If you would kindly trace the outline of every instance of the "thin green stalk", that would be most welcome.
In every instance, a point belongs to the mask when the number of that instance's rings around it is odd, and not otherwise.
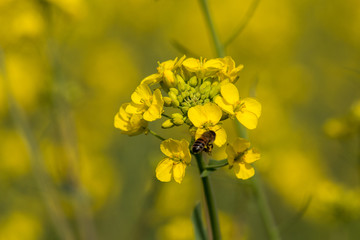
[[[239,34],[243,31],[249,22],[255,12],[260,1],[261,0],[253,0],[251,4],[242,21],[236,30],[233,34],[233,35],[229,37],[230,38],[223,43],[224,47],[226,47],[236,39]]]
[[[201,7],[205,17],[207,25],[208,25],[215,48],[217,56],[220,57],[224,57],[225,55],[224,47],[221,43],[217,33],[210,13],[209,8],[208,1],[206,0],[200,0]]]
[[[279,240],[281,239],[278,228],[273,217],[273,215],[269,205],[268,206],[268,201],[260,180],[259,173],[256,171],[257,172],[254,177],[253,177],[251,182],[254,193],[259,211],[267,232],[269,239],[274,240]],[[238,123],[236,123],[238,135],[243,138],[248,139],[248,135],[246,130],[243,126]]]
[[[148,128],[148,133],[152,134],[154,136],[159,139],[163,141],[166,140],[166,139],[162,137],[153,131],[149,129]]]
[[[220,240],[221,238],[220,228],[218,218],[217,212],[215,204],[215,200],[212,191],[208,175],[204,177],[201,177],[201,178],[203,189],[206,205],[206,210],[207,214],[209,217],[210,224],[209,228],[211,233],[209,236],[209,240]],[[205,169],[204,163],[202,158],[202,154],[196,154],[193,156],[195,156],[200,174],[201,176],[201,174]]]
[[[257,205],[264,224],[268,235],[269,239],[274,240],[280,240],[281,238],[277,227],[274,219],[269,205],[267,199],[265,192],[262,186],[260,177],[258,173],[254,175],[255,176],[251,179],[252,183],[252,186],[254,193]]]

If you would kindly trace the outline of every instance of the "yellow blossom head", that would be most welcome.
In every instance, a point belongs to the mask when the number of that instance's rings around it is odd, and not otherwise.
[[[186,166],[190,164],[191,160],[191,157],[189,149],[189,143],[184,139],[180,140],[175,140],[171,138],[162,142],[160,146],[161,151],[167,156],[163,160],[158,163],[156,170],[156,175],[157,179],[163,182],[168,182],[171,180],[172,176],[176,182],[181,183],[185,173]]]
[[[222,69],[224,65],[222,61],[219,59],[211,59],[209,60],[203,59],[187,58],[189,59],[184,60],[183,65],[186,70],[192,73],[195,73],[198,78],[201,78],[208,77],[218,72]]]
[[[132,102],[126,108],[126,112],[133,114],[142,114],[144,119],[145,120],[150,122],[160,118],[163,111],[163,107],[164,103],[161,93],[160,89],[156,89],[153,94],[148,85],[144,84],[140,84],[135,91],[131,96]]]
[[[132,136],[137,135],[142,133],[146,130],[147,126],[147,122],[143,119],[141,114],[131,114],[127,112],[125,110],[129,104],[130,103],[125,103],[120,107],[119,112],[115,115],[114,120],[114,126],[119,129],[120,129],[122,133],[128,135]]]
[[[219,73],[219,74],[223,80],[227,79],[231,82],[234,83],[238,80],[239,76],[239,73],[243,68],[245,66],[241,65],[237,66],[239,67],[234,67],[236,66],[234,60],[229,56],[227,56],[222,59],[220,59],[223,63],[224,64],[223,67]]]
[[[196,139],[200,137],[204,132],[209,131],[214,131],[216,135],[215,139],[214,144],[220,147],[221,146],[226,143],[227,136],[224,128],[218,124],[222,116],[222,111],[216,104],[212,103],[207,103],[204,105],[200,105],[190,108],[188,112],[188,117],[194,126],[197,128],[195,136]]]
[[[255,169],[250,164],[260,159],[260,155],[261,154],[250,148],[250,142],[242,138],[237,138],[232,145],[228,144],[226,151],[228,158],[228,162],[230,167],[234,169],[236,177],[240,179],[247,179],[252,177],[255,173]]]
[[[256,99],[252,98],[245,98],[240,101],[238,90],[234,84],[230,83],[225,83],[227,84],[222,85],[220,91],[222,96],[217,96],[214,101],[222,110],[232,116],[235,116],[241,124],[243,124],[246,128],[250,129],[254,129],[257,127],[258,119],[261,114],[261,105]]]

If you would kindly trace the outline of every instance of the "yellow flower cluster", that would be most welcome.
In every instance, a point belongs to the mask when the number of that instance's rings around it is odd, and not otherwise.
[[[167,119],[162,123],[162,128],[166,129],[185,124],[189,126],[189,131],[192,136],[192,141],[202,138],[203,134],[210,131],[214,133],[215,137],[212,141],[204,139],[200,145],[213,144],[220,147],[227,143],[227,134],[221,122],[229,118],[236,119],[248,129],[255,129],[261,114],[261,105],[255,98],[241,98],[235,84],[244,65],[236,66],[234,61],[230,56],[208,60],[203,58],[197,59],[184,57],[166,61],[158,64],[158,72],[143,79],[131,96],[131,102],[122,104],[119,111],[115,116],[114,125],[123,133],[131,136],[151,132],[148,128],[148,123],[164,117]],[[162,142],[160,146],[161,150],[166,156],[158,165],[156,169],[156,177],[161,181],[168,182],[173,178],[180,184],[184,176],[186,167],[191,163],[191,155],[188,141],[184,139],[180,141],[170,138]],[[254,175],[254,170],[250,164],[258,159],[260,155],[249,148],[251,144],[243,139],[237,139],[233,145],[228,144],[227,149],[229,167],[234,168],[237,178],[246,179]],[[164,112],[164,108],[174,108],[179,111],[170,115]]]

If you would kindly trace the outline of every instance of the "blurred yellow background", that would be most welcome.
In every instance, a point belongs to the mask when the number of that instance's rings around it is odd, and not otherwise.
[[[205,21],[197,1],[153,0],[119,1],[83,0],[0,0],[0,50],[3,54],[0,77],[0,239],[176,239],[194,239],[190,217],[194,206],[202,197],[195,163],[188,169],[183,184],[158,182],[155,178],[155,167],[161,156],[158,139],[143,135],[132,137],[122,135],[113,126],[113,118],[121,104],[129,100],[130,95],[141,80],[156,71],[157,63],[187,54],[211,58],[216,57]],[[245,66],[237,85],[242,96],[248,96],[251,88],[256,84],[256,95],[264,108],[258,128],[250,133],[251,144],[262,152],[262,159],[255,164],[260,175],[283,239],[356,239],[360,233],[360,121],[360,75],[360,2],[356,0],[310,1],[262,0],[242,33],[225,50],[237,63]],[[224,239],[267,239],[249,182],[236,179],[224,169],[211,175]],[[209,4],[221,40],[226,41],[236,30],[254,1],[210,0]],[[32,144],[20,134],[9,107],[6,89],[12,94],[27,120],[33,140]],[[163,131],[158,122],[150,125],[166,137],[189,137],[185,128]],[[230,122],[226,127],[230,139],[234,139],[233,126]]]

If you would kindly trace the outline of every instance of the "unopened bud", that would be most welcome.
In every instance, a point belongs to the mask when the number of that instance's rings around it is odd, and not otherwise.
[[[220,91],[220,86],[218,85],[214,86],[213,85],[210,91],[209,96],[212,98],[216,96]]]
[[[178,89],[174,88],[170,88],[170,91],[177,95],[179,94],[179,93]]]
[[[189,82],[188,82],[190,86],[194,87],[197,86],[198,80],[197,82],[197,78],[198,77],[194,76],[190,78]]]
[[[172,103],[173,107],[177,107],[175,108],[179,107],[180,103],[177,99],[173,100],[172,98]]]
[[[170,107],[172,103],[172,99],[169,97],[163,97],[164,103],[164,104],[166,107]]]
[[[177,94],[173,93],[175,92],[170,91],[168,94],[172,101],[178,100],[177,99]]]
[[[181,91],[185,91],[186,89],[186,84],[183,78],[179,75],[177,75],[178,84],[176,85],[178,85],[178,89]]]
[[[183,124],[184,122],[183,115],[179,113],[175,113],[171,115],[172,118],[172,122],[176,125],[178,126]]]
[[[161,126],[161,127],[166,129],[169,128],[173,127],[174,125],[172,121],[170,120],[172,119],[167,119],[169,120],[164,121]]]

